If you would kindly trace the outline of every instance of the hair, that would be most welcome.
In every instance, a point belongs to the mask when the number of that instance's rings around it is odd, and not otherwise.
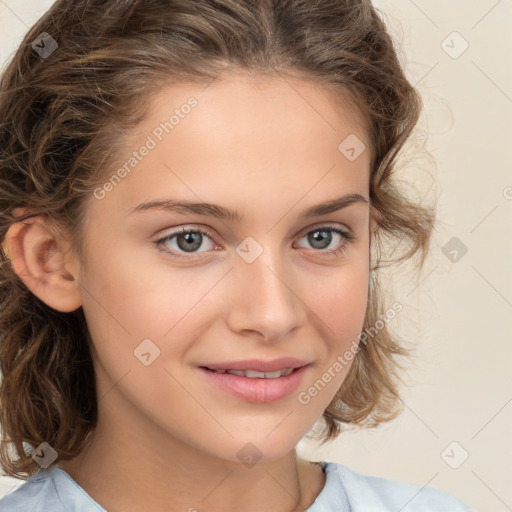
[[[373,334],[361,341],[344,382],[322,416],[325,423],[323,442],[336,438],[344,427],[372,427],[396,417],[401,410],[399,391],[401,358],[411,354],[386,326],[374,329],[384,311],[384,298],[379,287],[378,271],[383,267],[404,262],[419,252],[421,257],[416,267],[423,268],[435,219],[434,209],[419,205],[400,191],[394,173],[398,156],[417,123],[422,109],[422,97],[406,78],[398,54],[381,14],[366,0],[57,0],[29,31],[1,75],[0,116],[0,240],[4,240],[11,224],[39,214],[67,235],[73,251],[80,257],[84,257],[83,232],[91,191],[110,174],[122,144],[147,113],[152,95],[165,85],[182,82],[207,83],[220,76],[226,68],[256,75],[295,76],[326,86],[336,97],[352,99],[368,127],[371,150],[370,206],[379,224],[372,234],[368,305],[362,330],[373,329]],[[33,294],[16,275],[5,252],[0,253],[0,422],[3,432],[0,448],[0,463],[7,475],[24,479],[41,469],[29,453],[43,442],[49,443],[61,459],[72,459],[84,448],[97,423],[97,401],[91,339],[82,308],[67,313],[54,310]],[[32,42],[45,31],[58,42],[58,48],[44,59],[32,48]],[[385,261],[384,249],[404,239],[409,249],[400,256]]]

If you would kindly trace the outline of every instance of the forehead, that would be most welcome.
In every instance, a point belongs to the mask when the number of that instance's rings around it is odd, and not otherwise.
[[[349,94],[328,84],[279,73],[268,75],[245,71],[230,71],[222,74],[210,83],[174,83],[163,86],[152,95],[149,115],[147,119],[146,128],[160,119],[167,112],[184,104],[192,95],[197,101],[201,112],[200,121],[204,127],[209,120],[212,127],[215,121],[226,124],[239,121],[251,129],[271,125],[287,125],[291,129],[298,124],[308,124],[317,130],[322,128],[336,131],[350,129],[365,138],[369,127],[367,118]]]
[[[339,99],[320,84],[283,76],[262,76],[231,73],[220,77],[209,84],[177,83],[162,87],[150,100],[148,115],[134,132],[120,163],[129,161],[133,151],[152,140],[151,148],[108,197],[118,202],[117,209],[126,212],[137,203],[168,196],[219,203],[234,208],[250,216],[265,207],[276,217],[275,202],[292,205],[304,197],[299,209],[318,202],[347,193],[367,194],[369,179],[369,151],[364,151],[355,159],[348,159],[339,146],[354,137],[368,148],[369,143],[362,118],[356,106],[348,100]]]
[[[284,168],[295,160],[331,160],[333,164],[344,158],[340,144],[348,138],[360,141],[359,149],[364,145],[368,150],[362,156],[363,165],[369,163],[370,146],[366,119],[349,96],[335,95],[326,85],[283,75],[258,75],[254,73],[230,72],[222,75],[209,84],[178,83],[162,87],[150,100],[149,114],[137,131],[141,141],[150,133],[156,134],[157,144],[171,150],[176,163],[183,163],[183,157],[190,163],[194,159],[207,158],[219,164],[223,162],[229,167],[236,160],[243,162],[244,167],[249,168],[254,161],[260,169],[266,161],[271,167]],[[188,104],[191,100],[196,104],[192,109]]]

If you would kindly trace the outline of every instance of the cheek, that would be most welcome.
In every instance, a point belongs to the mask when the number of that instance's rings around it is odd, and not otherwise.
[[[201,327],[200,319],[204,312],[205,295],[218,278],[207,272],[200,272],[193,268],[173,268],[153,259],[136,257],[133,248],[123,250],[118,243],[115,253],[109,250],[93,252],[99,256],[90,260],[89,271],[83,274],[83,286],[87,291],[83,298],[83,308],[91,335],[101,363],[110,372],[113,379],[121,378],[128,370],[140,370],[141,362],[135,357],[139,346],[148,338],[152,343],[145,342],[158,357],[154,362],[160,364],[180,358],[190,340],[200,333]]]
[[[332,400],[345,379],[353,363],[359,343],[359,335],[362,330],[367,309],[369,272],[368,265],[356,263],[340,269],[336,276],[322,281],[316,280],[315,288],[309,295],[308,305],[315,312],[310,321],[315,327],[316,334],[320,337],[318,348],[319,359],[314,373],[309,381],[301,389],[297,398],[300,405],[308,410],[311,417],[320,417]]]
[[[309,293],[307,303],[316,314],[324,323],[324,334],[332,347],[342,348],[361,332],[367,307],[369,275],[368,265],[358,263],[344,267],[322,279],[316,279],[314,287]]]

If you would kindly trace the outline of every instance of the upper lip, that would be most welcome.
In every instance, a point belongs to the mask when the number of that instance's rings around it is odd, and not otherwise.
[[[250,370],[264,372],[272,372],[288,368],[298,368],[310,364],[306,361],[291,357],[285,357],[266,361],[253,359],[247,360],[231,361],[216,363],[210,363],[200,366],[215,370]]]

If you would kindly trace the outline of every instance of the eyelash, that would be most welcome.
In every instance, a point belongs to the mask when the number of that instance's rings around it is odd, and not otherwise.
[[[323,226],[309,231],[303,234],[300,238],[304,238],[308,234],[321,231],[324,232],[333,232],[339,234],[343,239],[345,243],[338,249],[325,250],[319,249],[313,251],[321,253],[331,256],[338,256],[345,251],[348,245],[352,243],[357,237],[352,232],[343,230],[337,227]],[[178,235],[192,233],[198,233],[209,238],[214,242],[213,237],[207,232],[201,229],[188,229],[182,228],[164,237],[159,239],[154,242],[158,249],[163,252],[177,258],[190,259],[195,257],[193,256],[185,256],[172,250],[164,248],[164,244]],[[187,253],[192,255],[195,253]]]

